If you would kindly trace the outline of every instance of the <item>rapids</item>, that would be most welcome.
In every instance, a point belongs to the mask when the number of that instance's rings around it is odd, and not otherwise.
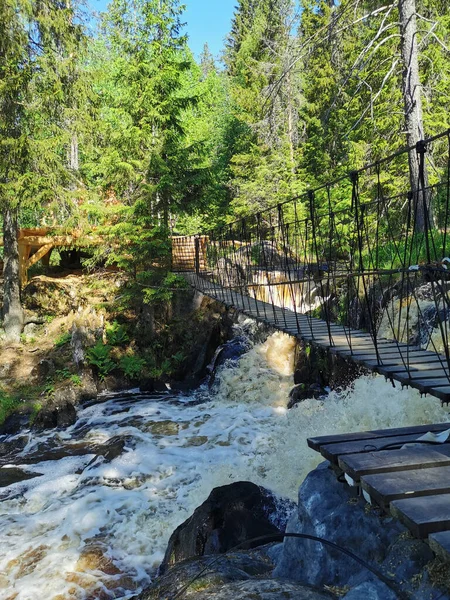
[[[363,376],[346,392],[330,394],[324,401],[308,400],[289,411],[285,408],[293,382],[294,341],[284,334],[275,333],[262,343],[255,343],[237,364],[231,361],[221,366],[211,389],[205,386],[190,395],[125,393],[103,398],[102,402],[79,410],[77,423],[66,430],[41,433],[27,431],[0,441],[16,445],[18,450],[0,471],[17,467],[36,477],[0,488],[0,597],[4,600],[45,600],[129,598],[146,586],[155,574],[171,532],[203,502],[214,487],[239,480],[249,480],[269,488],[278,495],[295,499],[299,484],[321,458],[308,448],[304,439],[312,435],[444,421],[448,420],[448,413],[435,398],[421,398],[416,391],[395,389],[381,377]],[[92,448],[114,439],[122,440],[125,449],[115,457],[97,454]]]

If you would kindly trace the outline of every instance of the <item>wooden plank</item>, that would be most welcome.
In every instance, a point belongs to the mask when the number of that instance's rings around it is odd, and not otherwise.
[[[423,377],[424,372],[433,371],[441,371],[448,372],[448,367],[447,369],[445,364],[444,366],[438,358],[436,358],[432,361],[420,362],[410,363],[406,365],[400,364],[388,366],[382,366],[383,374],[385,373],[389,374],[400,373],[400,374],[407,373],[415,374],[418,379],[417,375],[422,375]]]
[[[399,378],[399,380],[408,379],[414,380],[435,379],[448,378],[449,377],[448,373],[442,368],[433,368],[426,364],[424,368],[416,370],[416,367],[412,367],[408,370],[404,369],[390,372],[388,374],[396,379]],[[380,372],[390,368],[383,369],[383,367],[380,367]]]
[[[325,444],[320,446],[320,451],[323,457],[336,465],[340,456],[358,453],[380,451],[386,449],[392,450],[395,448],[385,448],[385,446],[397,446],[397,450],[404,444],[408,442],[413,442],[423,435],[423,433],[411,433],[394,436],[380,437],[376,439],[348,441],[337,443]],[[444,431],[450,427],[444,426],[439,431]]]
[[[406,380],[402,382],[404,385],[408,385],[419,390],[422,393],[431,393],[431,390],[436,387],[444,385],[448,381],[446,377],[438,379]],[[400,378],[395,377],[394,379],[401,381]]]
[[[437,532],[450,530],[450,494],[438,494],[440,495],[425,496],[407,499],[396,500],[391,503],[391,513],[405,524],[417,538],[425,538],[429,535]]]
[[[444,423],[428,424],[398,428],[383,429],[360,432],[353,432],[349,433],[310,437],[307,441],[309,447],[319,452],[322,445],[336,443],[355,441],[359,440],[376,439],[388,437],[415,434],[423,434],[429,432],[438,432],[450,428],[450,422]]]
[[[433,394],[442,399],[446,402],[445,398],[450,397],[450,385],[441,385],[439,386],[435,386],[433,389]]]
[[[442,449],[450,444],[443,444],[438,451],[428,446],[422,447],[413,447],[402,450],[385,450],[372,452],[352,454],[343,456],[338,459],[338,466],[354,480],[358,482],[363,475],[371,474],[418,469],[437,466],[450,466],[450,457],[442,453]]]
[[[370,475],[366,475],[361,478],[361,486],[378,505],[385,508],[393,501],[399,499],[441,494],[450,494],[450,466],[423,469]]]
[[[439,531],[441,532],[434,533],[429,536],[428,540],[430,547],[433,551],[437,555],[445,561],[450,561],[450,531]]]

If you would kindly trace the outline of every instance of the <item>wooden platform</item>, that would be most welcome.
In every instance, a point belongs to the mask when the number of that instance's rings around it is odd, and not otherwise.
[[[429,431],[436,434],[450,430],[450,423],[434,424],[383,430],[379,430],[309,438],[308,445],[328,460],[337,472],[345,475],[348,483],[359,486],[366,499],[392,514],[405,524],[416,537],[428,540],[433,550],[443,558],[450,561],[450,443],[420,443],[417,439]]]
[[[191,285],[206,295],[238,310],[251,317],[264,322],[279,330],[347,358],[404,386],[409,386],[439,398],[443,402],[450,403],[450,371],[444,355],[395,341],[378,338],[376,344],[369,333],[335,324],[328,324],[323,320],[272,305],[239,293],[231,289],[226,289],[212,283],[205,278],[191,272],[183,274]]]

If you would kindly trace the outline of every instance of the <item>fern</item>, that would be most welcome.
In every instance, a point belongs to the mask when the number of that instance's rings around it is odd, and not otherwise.
[[[111,346],[103,344],[100,339],[95,345],[88,350],[87,355],[90,364],[96,367],[100,379],[103,380],[109,373],[113,371],[116,366],[115,362],[111,359],[110,354]]]

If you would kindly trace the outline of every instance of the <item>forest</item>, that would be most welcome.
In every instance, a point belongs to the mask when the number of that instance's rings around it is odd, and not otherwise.
[[[86,266],[116,264],[145,285],[149,268],[169,253],[168,236],[203,232],[300,195],[309,189],[449,128],[450,80],[450,6],[446,0],[300,0],[239,0],[220,61],[214,59],[206,44],[198,61],[192,54],[183,21],[184,6],[177,0],[113,0],[96,22],[80,0],[3,0],[0,7],[0,196],[4,245],[4,327],[9,337],[18,338],[23,325],[18,268],[17,234],[20,227],[42,227],[100,233],[105,241],[86,262]],[[446,161],[436,158],[434,178],[444,177],[448,171]],[[409,175],[399,167],[392,175],[392,186]],[[413,187],[415,166],[411,164],[409,176]]]

